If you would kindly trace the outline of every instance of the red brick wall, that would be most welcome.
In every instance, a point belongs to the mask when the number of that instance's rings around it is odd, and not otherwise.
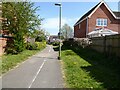
[[[79,29],[79,24],[75,26],[74,29],[74,37],[78,38],[82,38],[86,37],[86,28],[87,20],[84,20],[84,21],[80,23],[81,24]]]
[[[107,26],[105,28],[111,29],[111,30],[119,32],[118,24],[118,22],[120,26],[120,21],[119,20],[115,20],[113,16],[112,15],[104,5],[103,3],[96,11],[97,12],[93,13],[94,14],[90,17],[92,18],[89,18],[89,22],[88,31],[90,32],[94,30],[95,28],[99,28],[100,27],[96,26],[96,19],[99,18],[103,18],[107,19],[108,23],[107,21]]]
[[[119,35],[120,33],[120,23],[118,27]]]
[[[4,53],[6,44],[7,39],[5,38],[0,38],[0,56]]]

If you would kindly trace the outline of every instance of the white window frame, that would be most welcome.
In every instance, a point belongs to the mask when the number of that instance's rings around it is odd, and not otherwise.
[[[96,26],[107,26],[108,22],[108,20],[103,18],[97,18],[96,21]]]

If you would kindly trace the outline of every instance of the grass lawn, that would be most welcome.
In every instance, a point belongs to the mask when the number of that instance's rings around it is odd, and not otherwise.
[[[71,49],[67,47],[63,46],[62,49],[62,54],[63,68],[65,75],[65,77],[66,87],[71,88],[120,88],[120,63],[119,59],[113,58],[108,58],[104,56],[104,55],[92,50],[88,49],[84,49],[79,47],[80,48],[73,48]]]
[[[5,73],[16,66],[20,63],[24,61],[29,57],[35,54],[41,50],[26,50],[20,53],[21,54],[13,55],[3,55],[2,57],[2,61],[1,65],[2,63],[0,70],[2,73],[2,74]],[[1,71],[1,69],[2,69],[2,70]]]

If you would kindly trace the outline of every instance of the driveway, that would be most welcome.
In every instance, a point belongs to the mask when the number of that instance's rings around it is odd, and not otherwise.
[[[61,61],[57,60],[58,52],[55,52],[53,49],[53,47],[48,45],[44,50],[37,54],[31,57],[23,63],[13,70],[10,71],[2,77],[2,88],[63,88],[64,84],[63,86],[63,80],[61,71],[60,62]]]

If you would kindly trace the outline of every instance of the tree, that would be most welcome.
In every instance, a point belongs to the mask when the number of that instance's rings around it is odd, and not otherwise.
[[[33,36],[35,39],[35,41],[40,42],[44,41],[46,38],[45,33],[42,29],[40,30],[36,30],[33,32]]]
[[[4,2],[2,5],[2,13],[3,11],[2,17],[7,19],[8,28],[7,28],[13,37],[13,43],[6,43],[8,44],[8,48],[7,51],[9,52],[10,49],[11,51],[12,49],[13,53],[18,53],[24,50],[25,48],[25,42],[24,39],[25,41],[24,37],[26,36],[29,36],[30,34],[30,33],[34,32],[34,31],[36,27],[36,26],[41,25],[41,20],[43,19],[39,19],[37,15],[35,15],[36,10],[38,10],[38,7],[34,8],[33,9],[34,3],[28,2]],[[6,25],[5,27],[3,23],[3,28],[6,27]]]
[[[65,37],[63,38],[66,39],[74,37],[73,36],[73,30],[68,24],[64,24],[61,30],[61,36]]]

